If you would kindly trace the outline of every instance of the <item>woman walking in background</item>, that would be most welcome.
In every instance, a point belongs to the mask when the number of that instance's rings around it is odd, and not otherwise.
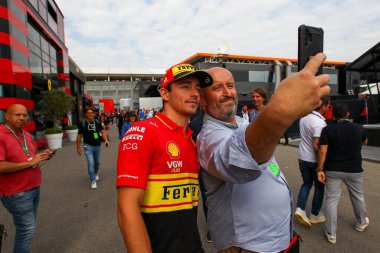
[[[126,121],[123,123],[121,133],[119,139],[121,140],[124,135],[132,125],[134,122],[138,121],[138,118],[136,114],[130,114],[128,117],[127,121]]]

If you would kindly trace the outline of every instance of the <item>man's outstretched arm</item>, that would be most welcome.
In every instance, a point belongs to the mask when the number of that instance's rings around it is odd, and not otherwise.
[[[320,53],[310,59],[306,66],[299,72],[283,80],[268,104],[255,121],[248,126],[246,132],[246,142],[250,152],[259,165],[268,161],[273,154],[279,140],[287,128],[296,120],[306,115],[319,106],[321,102],[321,97],[325,96],[330,92],[330,88],[327,84],[330,77],[326,74],[315,76],[319,67],[326,58],[326,54]]]

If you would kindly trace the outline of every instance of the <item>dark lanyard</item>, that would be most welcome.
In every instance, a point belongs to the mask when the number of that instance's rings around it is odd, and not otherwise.
[[[25,135],[23,131],[22,130],[22,135],[24,143],[24,145],[21,143],[18,137],[12,129],[7,125],[5,125],[11,132],[13,135],[17,140],[23,149],[26,155],[29,157],[29,152],[27,144]]]
[[[316,116],[324,121],[325,121],[325,119],[313,111],[312,114]]]

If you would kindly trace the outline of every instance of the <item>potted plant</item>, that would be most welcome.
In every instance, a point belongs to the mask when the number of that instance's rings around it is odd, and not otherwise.
[[[76,141],[77,136],[78,132],[78,126],[76,125],[69,125],[65,127],[65,131],[67,134],[68,140],[72,142],[75,141]]]
[[[68,95],[67,93],[60,89],[57,89],[49,91],[45,91],[41,93],[41,99],[39,103],[41,107],[41,110],[44,116],[45,121],[50,122],[53,127],[45,129],[45,135],[48,145],[50,149],[57,149],[62,147],[62,138],[63,136],[62,129],[59,128],[59,121],[63,116],[71,111],[74,106],[75,100],[72,96]]]

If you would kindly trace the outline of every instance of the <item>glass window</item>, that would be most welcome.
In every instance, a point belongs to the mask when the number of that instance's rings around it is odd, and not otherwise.
[[[29,68],[29,61],[28,56],[27,56],[24,54],[13,48],[11,48],[12,58],[13,60],[26,67]]]
[[[40,16],[44,19],[43,20],[47,21],[47,11],[45,6],[43,6],[47,4],[46,3],[45,1],[39,1],[39,12]]]
[[[29,89],[21,87],[14,87],[16,88],[15,91],[15,97],[20,98],[27,99],[31,99],[31,93]]]
[[[17,4],[14,3],[14,1],[8,1],[9,7],[9,8],[13,13],[16,17],[24,23],[26,23],[26,13],[25,13],[19,8]]]
[[[30,99],[30,90],[26,88],[14,85],[0,85],[1,95],[1,97],[19,98],[26,99]]]
[[[57,63],[55,59],[51,59],[50,64],[51,62],[51,67],[57,69]]]
[[[56,60],[57,59],[57,55],[56,50],[51,44],[50,46],[50,56],[51,58]]]
[[[338,78],[337,74],[329,74],[330,78],[329,84],[338,84]]]
[[[28,0],[29,2],[35,9],[36,10],[38,11],[38,1],[36,0]]]
[[[42,36],[41,37],[41,47],[42,51],[47,53],[48,54],[49,54],[49,50],[50,46],[47,40]]]
[[[41,52],[40,48],[33,43],[34,42],[29,41],[28,48],[29,46],[30,51],[34,53],[39,56],[41,56]]]
[[[53,30],[56,35],[58,33],[57,29],[58,31],[58,27],[56,22],[49,14],[48,17],[48,23],[49,27]]]
[[[57,22],[57,13],[55,8],[56,7],[50,4],[52,3],[48,2],[47,5],[48,3],[48,10],[49,16],[51,16],[55,22],[56,24]]]
[[[48,7],[48,24],[50,27],[55,33],[56,34],[58,33],[57,16],[56,9],[55,5],[53,5],[49,2],[47,3]]]
[[[27,44],[27,37],[24,33],[19,30],[17,26],[16,26],[11,23],[8,24],[10,24],[10,28],[11,32],[10,30],[11,35],[24,45],[26,46]]]
[[[51,74],[50,67],[50,63],[46,62],[47,61],[42,61],[43,74],[46,76],[46,75],[50,75]]]
[[[42,74],[42,62],[41,58],[33,53],[30,53],[30,69],[32,74],[35,75],[35,74],[40,75]]]
[[[48,54],[44,52],[42,52],[42,59],[45,61],[50,63],[50,58]]]
[[[50,75],[52,80],[56,80],[57,79],[57,75],[58,73],[56,68],[51,68],[51,75]]]
[[[41,43],[40,42],[40,35],[38,31],[29,23],[28,24],[29,36],[29,40],[33,42],[33,43],[39,47],[40,47]]]
[[[249,71],[249,82],[270,82],[269,77],[270,72],[268,71]]]
[[[59,12],[58,15],[58,28],[56,29],[58,29],[57,33],[58,31],[58,36],[61,41],[63,42],[64,40],[63,22],[63,18]]]

